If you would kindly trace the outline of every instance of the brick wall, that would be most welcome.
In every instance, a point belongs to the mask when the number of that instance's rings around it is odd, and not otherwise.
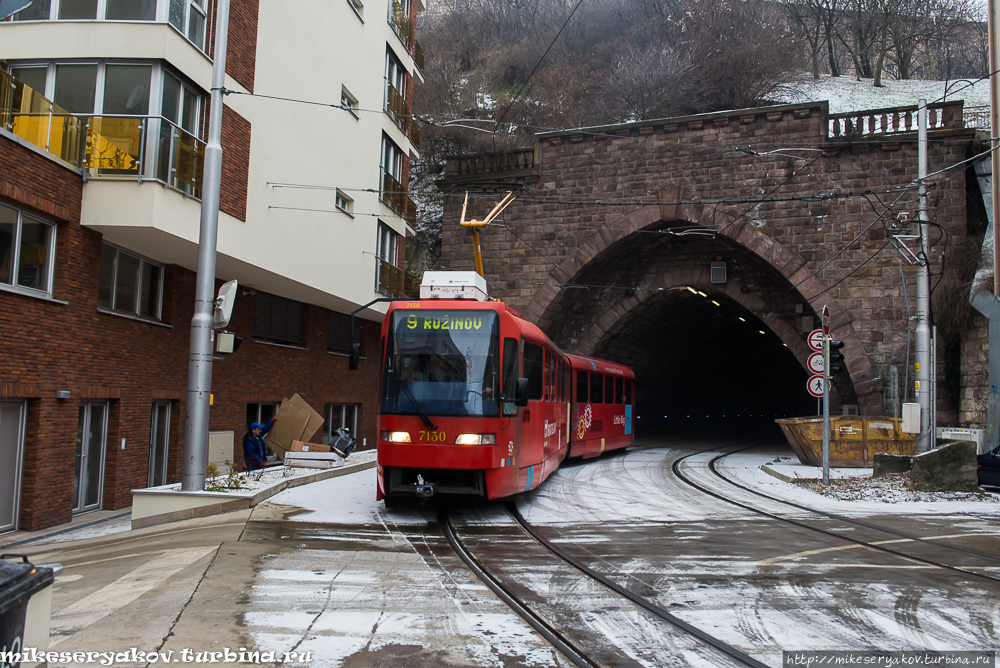
[[[226,64],[226,72],[250,92],[254,91],[256,54],[258,31],[259,0],[232,0],[230,6],[230,20],[229,25]],[[214,0],[209,8],[206,41],[206,53],[214,59],[216,13],[218,2]]]
[[[221,133],[221,139],[223,154],[220,200],[220,210],[244,222],[246,221],[246,213],[251,137],[251,123],[229,107],[224,105]]]
[[[0,196],[3,202],[26,209],[57,210],[66,215],[46,215],[58,228],[53,301],[0,290],[0,334],[4,353],[0,361],[0,397],[28,400],[20,522],[21,529],[35,530],[71,520],[76,440],[80,406],[89,401],[106,402],[110,405],[102,507],[115,510],[132,504],[130,490],[147,486],[152,402],[170,401],[171,415],[169,481],[180,480],[190,325],[194,301],[195,273],[177,266],[166,267],[162,325],[98,311],[97,297],[102,236],[79,225],[81,176],[0,137],[0,164],[3,168],[5,191],[17,197]],[[373,322],[367,328],[367,358],[354,373],[347,371],[347,356],[326,353],[327,310],[308,306],[306,351],[252,342],[253,296],[238,295],[230,329],[245,340],[237,353],[213,364],[214,405],[209,419],[212,431],[235,431],[235,458],[242,464],[241,442],[248,401],[278,401],[297,392],[321,413],[325,403],[360,403],[358,444],[366,437],[370,448],[375,445],[378,374],[379,327]],[[57,390],[70,390],[70,399],[55,399]]]
[[[462,174],[452,160],[443,186],[488,190],[493,194],[472,200],[467,217],[481,219],[507,188],[523,183],[546,202],[516,202],[505,212],[512,231],[497,223],[483,230],[482,245],[490,291],[539,324],[560,346],[586,353],[595,351],[614,324],[642,300],[622,293],[565,289],[568,284],[665,285],[671,283],[683,257],[656,255],[648,237],[634,232],[678,226],[713,228],[717,233],[712,246],[688,262],[698,267],[699,284],[708,286],[707,265],[719,254],[736,259],[748,274],[740,279],[764,297],[763,310],[779,314],[789,332],[799,332],[795,302],[815,314],[828,302],[833,313],[834,335],[845,340],[849,372],[864,413],[882,414],[881,380],[888,366],[905,363],[906,311],[896,252],[886,245],[885,226],[878,221],[885,204],[893,204],[889,217],[916,209],[916,191],[902,191],[917,175],[916,141],[833,143],[828,140],[826,102],[777,108],[728,112],[612,128],[600,134],[562,133],[538,138],[535,174],[513,180],[483,168],[479,175]],[[966,235],[964,171],[956,170],[934,184],[934,220],[945,227],[953,240]],[[972,133],[948,130],[947,139],[930,142],[930,171],[961,162],[968,154]],[[454,269],[472,269],[474,264],[470,241],[458,225],[445,225],[441,262]],[[461,197],[446,199],[445,221],[459,220]],[[904,268],[909,298],[915,295],[915,267]],[[819,193],[856,195],[817,201],[805,198]],[[782,200],[742,204],[739,199],[781,196]],[[931,251],[932,263],[937,264],[940,245]],[[785,343],[802,345],[798,333]],[[733,200],[703,205],[700,200]],[[599,199],[610,200],[614,205],[597,205]],[[664,202],[643,207],[642,200]]]

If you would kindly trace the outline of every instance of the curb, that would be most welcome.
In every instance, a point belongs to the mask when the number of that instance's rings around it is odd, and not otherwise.
[[[252,508],[284,490],[377,467],[377,459],[367,462],[347,465],[333,469],[325,469],[308,475],[282,480],[252,493],[200,492],[180,492],[176,490],[133,490],[133,509],[138,498],[155,497],[166,499],[181,499],[194,502],[194,507],[152,514],[132,519],[131,526],[132,530],[189,519],[204,517],[228,511]]]
[[[776,471],[769,467],[768,464],[763,464],[759,468],[766,473],[778,479],[788,483],[807,482],[820,482],[822,478],[809,478],[791,477]]]

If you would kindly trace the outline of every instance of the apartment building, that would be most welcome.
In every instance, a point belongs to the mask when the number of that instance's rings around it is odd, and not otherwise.
[[[130,506],[131,490],[180,480],[188,354],[198,251],[201,181],[213,62],[215,4],[209,0],[37,0],[0,24],[0,431],[0,531],[35,530],[69,521],[77,513]],[[222,138],[224,157],[218,241],[217,281],[238,280],[240,287],[229,329],[243,340],[237,351],[214,362],[210,430],[234,442],[234,459],[242,466],[241,440],[248,423],[269,419],[282,399],[297,393],[327,417],[323,434],[339,426],[351,426],[361,448],[375,446],[380,303],[360,312],[356,336],[364,345],[359,371],[347,371],[351,312],[379,297],[402,295],[404,285],[403,258],[415,208],[406,193],[410,161],[417,156],[419,137],[408,106],[423,57],[413,33],[420,0],[307,0],[291,3],[232,0]]]

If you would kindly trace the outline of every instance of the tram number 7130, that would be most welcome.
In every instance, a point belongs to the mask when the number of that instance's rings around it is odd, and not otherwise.
[[[442,431],[419,431],[419,440],[422,442],[437,442],[441,443],[446,442],[446,433]]]

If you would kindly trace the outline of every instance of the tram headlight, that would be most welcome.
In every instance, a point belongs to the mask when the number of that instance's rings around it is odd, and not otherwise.
[[[405,431],[393,431],[383,430],[381,433],[381,440],[394,443],[408,443],[412,441],[409,433]]]
[[[491,445],[495,443],[495,434],[460,434],[456,437],[455,444],[460,445]]]

